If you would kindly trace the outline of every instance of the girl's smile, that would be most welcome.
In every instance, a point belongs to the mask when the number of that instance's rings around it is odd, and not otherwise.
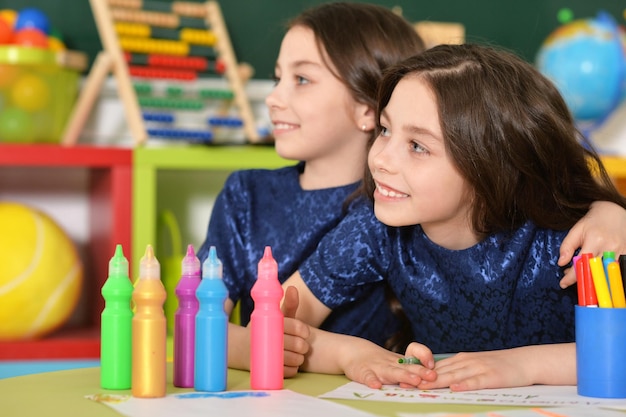
[[[409,195],[398,191],[384,185],[378,182],[374,182],[376,183],[376,192],[373,197],[380,199],[380,196],[387,198],[391,200],[393,199],[408,198]]]
[[[275,69],[275,88],[265,99],[272,120],[276,151],[282,158],[306,162],[305,170],[300,179],[301,185],[308,190],[346,185],[358,181],[362,176],[366,152],[365,146],[369,133],[361,131],[362,117],[369,107],[354,100],[345,83],[335,75],[336,71],[325,50],[318,42],[314,32],[308,27],[294,26],[284,35]],[[358,163],[348,163],[344,161],[361,161]],[[368,124],[373,125],[373,115]]]
[[[380,121],[381,132],[372,145],[369,155],[369,165],[376,187],[374,193],[376,217],[388,226],[405,226],[419,224],[432,241],[449,249],[464,249],[476,243],[477,238],[470,224],[469,217],[471,206],[467,184],[456,168],[448,154],[440,124],[437,102],[427,83],[419,77],[408,77],[398,82],[386,106],[381,112]]]

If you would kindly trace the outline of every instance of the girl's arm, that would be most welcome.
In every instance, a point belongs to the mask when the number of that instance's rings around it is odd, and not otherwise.
[[[580,253],[592,253],[596,256],[601,256],[603,251],[614,251],[616,255],[626,254],[626,210],[614,203],[603,201],[597,201],[592,204],[588,213],[580,220],[574,226],[563,241],[560,250],[559,266],[565,266],[570,262],[576,250],[581,247]],[[561,283],[561,287],[565,288],[575,283],[576,279],[574,268],[569,268]]]
[[[500,388],[526,386],[537,384],[554,385],[573,385],[577,384],[575,343],[535,345],[503,350],[481,352],[461,353],[436,362],[434,369],[436,373],[436,379],[432,381],[422,381],[416,386],[421,389],[429,389],[449,387],[452,391],[461,391],[491,388]],[[425,347],[417,343],[412,343],[407,349],[407,356],[415,356],[423,354]],[[419,368],[421,365],[404,365],[408,368]],[[402,382],[401,386],[409,386]]]
[[[526,386],[537,384],[554,385],[576,385],[576,355],[574,343],[537,345],[495,351],[462,353],[435,362],[432,354],[428,348],[418,343],[413,343],[407,348],[406,356],[417,357],[427,365],[397,363],[400,356],[364,339],[323,331],[312,327],[309,342],[311,347],[301,368],[304,371],[333,374],[344,374],[352,380],[376,389],[380,388],[385,384],[431,389],[448,387],[455,391]]]
[[[250,339],[249,330],[245,327],[229,322],[228,325],[228,367],[236,369],[249,370],[250,364],[250,349],[249,351]],[[234,308],[234,302],[229,298],[227,298],[225,304],[225,310],[230,317]]]
[[[300,366],[300,370],[311,372],[331,374],[344,374],[349,378],[373,388],[379,388],[384,384],[401,382],[414,386],[420,383],[423,377],[434,380],[435,375],[434,371],[423,368],[410,372],[398,362],[399,355],[383,348],[368,340],[357,337],[324,331],[318,328],[326,317],[330,314],[331,310],[315,297],[306,285],[297,271],[282,285],[285,289],[285,298],[283,302],[283,309],[286,317],[293,317],[290,324],[300,330],[292,332],[299,335],[308,334],[305,347],[301,347],[300,352],[305,352],[304,361]],[[285,349],[287,353],[287,341],[293,337],[287,331],[288,318],[285,322]],[[306,324],[308,331],[301,330],[299,326]],[[290,300],[294,293],[296,298]],[[292,339],[291,346],[296,345]]]
[[[303,280],[298,270],[282,284],[286,294],[289,287],[294,287],[297,289],[298,301],[298,305],[294,317],[313,327],[320,327],[323,322],[330,314],[332,310],[322,303],[311,291]]]
[[[283,312],[285,316],[284,325],[284,374],[285,378],[293,377],[297,374],[299,366],[304,362],[304,355],[309,351],[309,345],[307,341],[309,334],[309,327],[300,321],[293,318],[295,312],[298,307],[298,295],[294,288],[290,288],[286,293],[285,299],[283,305]],[[236,369],[250,370],[250,328],[230,323],[228,325],[228,367]],[[231,300],[227,299],[225,306],[226,311],[232,311],[233,305]]]
[[[228,323],[228,367],[233,369],[250,370],[250,333],[249,328],[232,323]]]

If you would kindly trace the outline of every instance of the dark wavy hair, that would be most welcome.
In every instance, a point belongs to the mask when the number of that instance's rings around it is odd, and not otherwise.
[[[600,200],[610,201],[626,208],[626,200],[615,187],[596,152],[582,145],[582,137],[564,100],[554,85],[532,66],[511,52],[487,46],[466,44],[437,46],[388,69],[380,85],[377,110],[378,121],[399,81],[410,76],[427,83],[436,101],[441,129],[446,149],[457,169],[470,186],[472,203],[471,220],[474,231],[483,235],[514,230],[530,219],[539,227],[566,231],[586,214],[592,202]],[[388,341],[388,347],[401,352],[411,340],[413,334],[402,330]],[[371,175],[367,169],[361,191],[371,198],[375,187]],[[404,315],[397,300],[390,300],[392,308],[400,318]]]
[[[327,57],[332,65],[326,65],[336,70],[335,76],[345,84],[357,102],[366,104],[375,110],[377,102],[377,93],[384,69],[424,50],[426,45],[409,22],[386,7],[371,4],[338,2],[319,5],[306,10],[289,22],[287,28],[300,26],[312,29],[323,59]]]
[[[596,151],[581,144],[582,137],[566,104],[554,84],[532,66],[511,52],[488,46],[465,44],[437,46],[392,67],[387,71],[380,85],[377,110],[378,120],[400,80],[409,77],[419,78],[429,86],[437,103],[441,129],[447,153],[472,190],[472,224],[476,232],[483,234],[512,231],[530,219],[539,227],[558,230],[569,229],[586,214],[592,202],[600,200],[613,202],[626,208],[626,200],[615,187]],[[368,169],[364,182],[365,192],[371,197],[374,185]]]

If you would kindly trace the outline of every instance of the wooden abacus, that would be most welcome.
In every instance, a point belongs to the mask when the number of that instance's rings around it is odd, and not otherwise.
[[[199,72],[211,72],[225,76],[230,89],[224,97],[211,97],[232,100],[237,110],[238,121],[242,126],[247,140],[254,143],[260,140],[255,125],[255,120],[244,87],[244,74],[237,62],[219,5],[216,1],[197,3],[181,1],[170,2],[150,0],[89,0],[104,50],[99,52],[86,79],[62,138],[62,144],[70,146],[75,144],[108,74],[112,72],[115,77],[118,93],[123,105],[129,129],[136,145],[143,144],[155,133],[146,129],[146,121],[160,119],[158,114],[142,114],[141,103],[132,81],[131,77],[188,81],[196,79]],[[175,129],[165,129],[158,136],[203,141],[210,141],[210,129],[206,129],[208,133]],[[228,124],[232,118],[226,117],[217,122]],[[164,104],[154,104],[157,108]]]

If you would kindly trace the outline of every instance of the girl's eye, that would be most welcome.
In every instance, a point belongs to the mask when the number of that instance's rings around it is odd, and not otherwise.
[[[428,153],[428,150],[416,142],[411,142],[410,145],[412,152],[419,153]]]
[[[380,126],[380,131],[379,136],[387,137],[391,135],[390,134],[389,130],[385,127],[384,126]]]
[[[296,84],[301,85],[310,83],[309,82],[309,80],[301,76],[296,76]]]
[[[272,78],[274,87],[278,85],[280,81],[280,77],[276,76],[272,76],[274,77]]]

